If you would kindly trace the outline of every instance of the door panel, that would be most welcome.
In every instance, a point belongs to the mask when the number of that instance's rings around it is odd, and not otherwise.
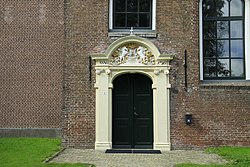
[[[127,112],[131,109],[131,104],[130,99],[131,93],[129,88],[130,86],[130,82],[128,78],[129,77],[124,77],[116,79],[115,84],[115,88],[113,91],[113,112],[113,123],[113,147],[130,148],[132,143],[132,136],[130,135],[132,126],[131,122],[132,118],[131,112]]]
[[[152,100],[153,102],[152,95],[152,83],[150,79],[149,78],[142,75],[137,75],[134,79],[134,85],[133,83],[134,92],[133,90],[134,102],[133,100],[134,106],[134,112],[136,112],[136,114],[134,117],[134,147],[137,148],[143,147],[146,148],[152,147],[153,139],[153,128],[152,113],[153,115],[152,108]]]
[[[152,81],[147,77],[142,75],[136,74],[127,74],[116,78],[113,84],[114,85],[113,94],[113,129],[112,140],[114,148],[152,148],[153,140],[153,123],[152,88]]]

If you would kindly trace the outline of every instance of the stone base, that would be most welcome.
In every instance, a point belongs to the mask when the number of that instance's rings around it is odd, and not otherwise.
[[[167,151],[171,151],[171,144],[169,143],[158,143],[154,144],[154,149],[156,150]]]
[[[95,145],[95,149],[97,150],[104,151],[108,149],[111,149],[112,147],[112,143],[107,142],[107,143],[96,142]]]
[[[62,129],[58,128],[39,128],[5,128],[0,128],[0,137],[19,137],[33,137],[50,138],[56,138],[61,137]]]

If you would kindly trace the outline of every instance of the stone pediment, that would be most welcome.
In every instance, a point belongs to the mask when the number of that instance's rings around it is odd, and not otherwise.
[[[147,39],[135,36],[128,36],[123,38],[119,39],[110,45],[104,54],[92,54],[92,58],[96,61],[96,66],[150,66],[164,66],[169,65],[169,61],[173,59],[174,55],[172,54],[161,54],[155,45]]]

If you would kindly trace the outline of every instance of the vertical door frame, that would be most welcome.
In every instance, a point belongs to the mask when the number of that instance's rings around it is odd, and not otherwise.
[[[170,98],[169,93],[171,86],[169,82],[169,72],[170,68],[169,61],[173,59],[174,55],[172,54],[160,54],[157,48],[153,43],[146,39],[135,36],[128,36],[123,38],[119,39],[110,45],[104,54],[93,54],[91,55],[93,59],[96,63],[95,67],[96,73],[96,81],[95,85],[96,93],[96,135],[95,150],[101,150],[112,149],[112,98],[113,80],[118,76],[123,74],[132,73],[130,74],[137,73],[142,74],[148,76],[152,80],[153,98],[153,149],[162,150],[162,151],[171,149],[170,136],[170,110],[169,106],[170,102]],[[124,45],[130,44],[131,43],[135,43],[144,47],[151,51],[153,54],[155,62],[153,65],[145,65],[136,63],[124,64],[115,65],[111,63],[111,55],[120,47]]]

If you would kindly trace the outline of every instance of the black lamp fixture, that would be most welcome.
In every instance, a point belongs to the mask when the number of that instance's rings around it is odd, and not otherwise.
[[[186,113],[185,117],[185,121],[187,125],[190,125],[192,123],[193,119],[192,118],[192,114],[188,113]]]

